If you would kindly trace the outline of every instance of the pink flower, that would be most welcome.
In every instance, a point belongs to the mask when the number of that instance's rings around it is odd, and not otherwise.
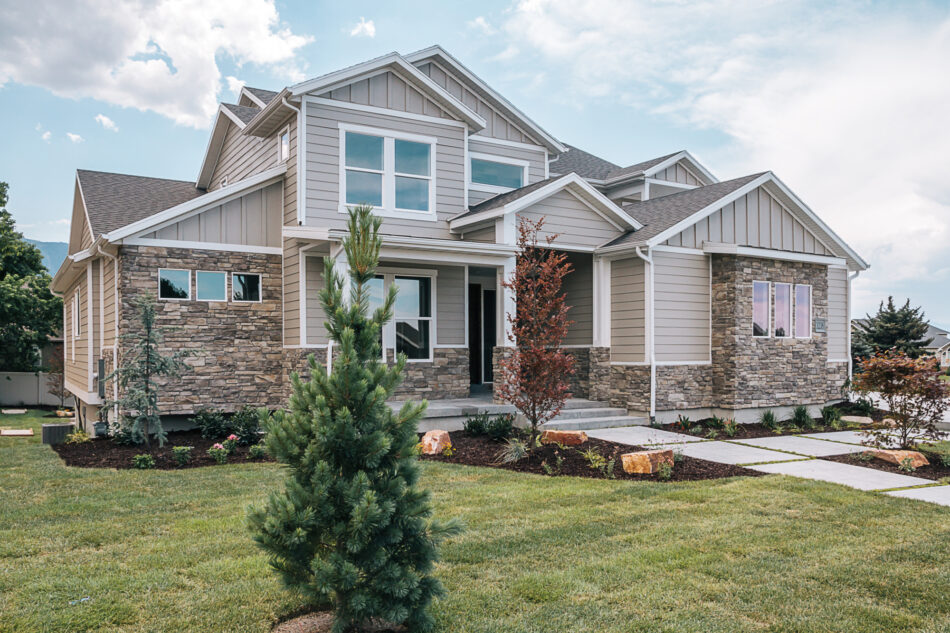
[[[236,434],[232,434],[228,436],[227,440],[229,440],[233,441],[238,439],[238,436],[234,435]]]
[[[220,443],[216,443],[211,447],[214,449],[224,449],[224,446]]]

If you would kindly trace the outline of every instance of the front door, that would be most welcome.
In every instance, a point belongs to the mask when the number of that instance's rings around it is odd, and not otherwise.
[[[468,305],[470,372],[470,380],[472,385],[479,385],[493,382],[492,354],[496,341],[496,290],[488,289],[477,283],[470,283],[468,289]]]

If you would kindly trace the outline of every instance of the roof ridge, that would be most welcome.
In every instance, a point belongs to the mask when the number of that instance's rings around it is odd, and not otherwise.
[[[756,173],[750,174],[723,181],[703,185],[666,195],[653,198],[646,200],[631,202],[621,208],[626,209],[634,207],[639,207],[653,202],[666,201],[689,194],[696,195],[700,193],[709,191],[709,188],[734,184],[737,181],[747,179],[751,181],[756,178],[769,173],[769,170]]]
[[[153,180],[158,180],[168,182],[182,183],[189,184],[194,186],[196,181],[157,177],[108,171],[77,168],[76,170],[77,174],[80,173],[101,174],[110,175]]]

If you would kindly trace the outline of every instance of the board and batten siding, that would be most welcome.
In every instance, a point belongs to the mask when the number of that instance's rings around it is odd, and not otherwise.
[[[703,184],[689,169],[679,162],[653,175],[652,178],[665,181],[688,185],[699,186]]]
[[[570,308],[568,312],[568,319],[573,321],[563,342],[566,345],[591,345],[593,340],[593,276],[592,255],[585,253],[568,253],[568,260],[572,266],[572,271],[564,278],[562,287],[565,294],[565,301]]]
[[[825,248],[817,238],[782,205],[763,188],[759,187],[692,225],[666,242],[667,245],[695,248],[702,248],[704,242],[723,243],[812,254],[833,256],[834,254]]]
[[[385,72],[338,88],[320,95],[320,97],[344,102],[383,108],[410,113],[449,119],[454,118],[436,103],[400,77],[391,72]]]
[[[653,255],[654,265],[654,280],[655,352],[657,362],[710,361],[710,331],[711,323],[710,286],[710,262],[708,256],[685,253],[656,251]]]
[[[464,163],[465,129],[456,125],[444,125],[430,121],[420,121],[382,114],[357,111],[317,104],[308,104],[306,111],[306,148],[307,154],[306,195],[307,225],[335,229],[346,229],[347,214],[340,212],[340,122],[370,127],[388,131],[422,135],[436,138],[436,171],[435,178],[437,219],[433,221],[422,214],[420,219],[408,219],[384,217],[381,232],[385,234],[441,239],[457,239],[449,230],[448,220],[464,209]]]
[[[645,362],[646,358],[645,272],[643,260],[637,257],[615,260],[611,262],[611,362]]]
[[[553,246],[560,248],[570,248],[568,246],[597,247],[619,236],[622,232],[594,211],[570,192],[562,190],[518,212],[519,216],[529,218],[534,222],[544,217],[544,224],[539,234],[539,241],[543,243],[547,236],[558,234]]]
[[[283,184],[279,182],[249,193],[162,228],[143,237],[160,239],[275,247],[280,247],[283,209]]]
[[[486,128],[475,134],[495,138],[531,144],[537,143],[513,121],[494,108],[484,99],[473,91],[440,65],[431,61],[419,65],[420,70],[469,108],[486,120]]]
[[[845,267],[828,267],[828,318],[827,327],[828,349],[828,359],[843,361],[849,359],[848,340],[848,330],[849,326],[848,313],[848,273]]]

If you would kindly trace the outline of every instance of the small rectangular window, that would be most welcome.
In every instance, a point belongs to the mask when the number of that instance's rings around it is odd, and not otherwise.
[[[259,274],[239,273],[232,273],[232,300],[236,302],[261,302],[261,277]]]
[[[770,323],[769,315],[770,309],[769,293],[770,295],[770,284],[767,282],[753,281],[753,336],[758,337],[769,337]]]
[[[279,137],[279,161],[286,161],[290,155],[290,141],[289,139],[290,135],[289,128],[285,128],[281,133]]]
[[[222,272],[196,271],[196,298],[200,301],[227,301],[226,284],[226,273]]]
[[[775,295],[774,302],[775,313],[774,318],[774,335],[777,337],[791,337],[792,333],[791,329],[792,313],[791,284],[785,283],[776,283],[774,286]]]
[[[523,166],[475,158],[471,158],[471,182],[474,183],[515,189],[522,187],[524,183],[524,170]]]
[[[166,300],[186,300],[190,299],[191,295],[190,281],[191,271],[182,269],[159,269],[159,298]]]
[[[811,285],[795,285],[795,337],[800,338],[811,338]]]
[[[73,333],[74,337],[81,337],[80,308],[80,293],[78,289],[73,297],[72,308]]]

